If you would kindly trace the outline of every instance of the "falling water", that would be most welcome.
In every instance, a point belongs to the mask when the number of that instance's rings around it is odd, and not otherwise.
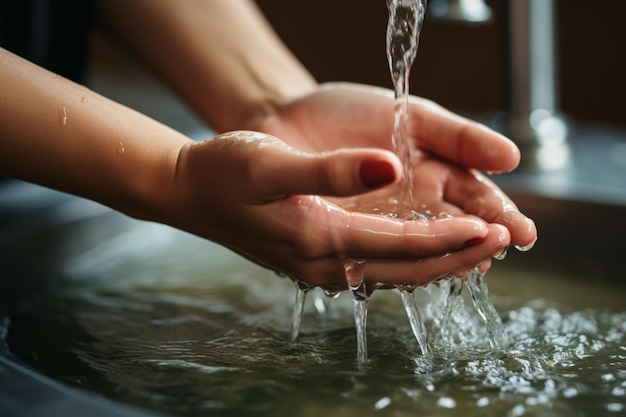
[[[463,280],[456,276],[449,277],[448,285],[449,289],[447,295],[443,312],[440,323],[441,336],[445,343],[451,340],[450,330],[451,326],[451,319],[455,305],[461,294],[463,287]]]
[[[354,315],[357,338],[357,361],[361,364],[367,362],[367,337],[366,333],[367,307],[370,294],[368,293],[364,279],[365,260],[358,260],[347,258],[344,262],[345,273],[354,304]]]
[[[389,17],[386,36],[387,56],[394,89],[394,128],[392,136],[392,143],[395,152],[402,162],[404,169],[404,174],[397,197],[396,215],[401,218],[410,219],[423,218],[413,210],[414,205],[412,189],[413,181],[411,154],[407,130],[410,69],[417,54],[420,33],[423,22],[426,5],[426,0],[388,0]],[[414,334],[424,355],[431,355],[426,329],[412,292],[404,288],[399,288],[405,310]]]
[[[500,318],[490,299],[484,276],[476,267],[468,275],[466,284],[471,296],[474,307],[483,320],[487,328],[490,344],[493,350],[499,351],[503,349],[508,341]]]
[[[429,213],[419,213],[414,210],[411,150],[408,133],[409,74],[417,53],[420,33],[426,7],[427,0],[387,0],[389,15],[386,37],[387,57],[394,89],[394,123],[392,137],[393,150],[402,162],[404,170],[402,179],[395,191],[394,207],[388,207],[389,201],[383,202],[377,212],[407,220],[429,220],[433,218]],[[367,346],[366,329],[367,307],[370,294],[365,287],[364,274],[365,260],[345,259],[344,264],[346,277],[354,302],[354,314],[357,336],[357,358],[360,364],[367,361]],[[486,324],[492,349],[501,349],[507,341],[501,321],[488,296],[488,291],[482,274],[476,269],[469,273],[467,285],[472,297],[474,307]],[[426,328],[414,299],[412,291],[399,287],[404,307],[414,334],[425,357],[431,354]],[[455,300],[458,299],[463,287],[463,281],[457,277],[450,277],[450,289],[440,324],[444,341],[449,337],[450,318]],[[292,341],[297,337],[301,320],[306,291],[298,287],[291,331]],[[507,253],[503,253],[498,259],[503,259]]]
[[[290,340],[294,342],[297,338],[300,331],[301,322],[304,309],[304,305],[306,300],[306,297],[311,287],[302,287],[299,283],[294,281],[296,286],[296,298],[294,304],[292,320],[290,334]]]
[[[413,291],[405,288],[401,288],[400,292],[402,299],[403,305],[407,314],[414,335],[424,356],[430,356],[432,352],[427,339],[427,332],[419,310],[415,302]]]
[[[394,89],[394,128],[392,136],[392,143],[395,152],[402,162],[404,169],[404,175],[397,198],[396,214],[402,218],[412,218],[412,211],[413,207],[411,150],[409,143],[407,130],[410,69],[417,54],[418,44],[426,6],[426,0],[387,0],[389,15],[386,35],[387,57]]]

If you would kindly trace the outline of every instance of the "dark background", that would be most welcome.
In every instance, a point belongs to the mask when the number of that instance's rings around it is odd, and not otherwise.
[[[319,0],[307,1],[257,0],[259,4],[283,39],[320,82],[342,80],[373,84],[391,87],[385,52],[385,35],[387,20],[386,0]],[[626,126],[626,79],[626,2],[619,0],[563,0],[557,2],[559,83],[561,108],[566,115],[578,121]],[[473,28],[446,26],[430,21],[427,17],[423,28],[418,55],[411,75],[411,92],[434,100],[447,107],[458,111],[482,114],[502,110],[505,105],[505,55],[506,31],[502,0],[486,1],[495,13],[496,20],[489,25]]]

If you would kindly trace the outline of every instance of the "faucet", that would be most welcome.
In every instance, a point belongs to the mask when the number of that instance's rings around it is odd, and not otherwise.
[[[556,25],[553,0],[508,0],[507,4],[508,49],[508,112],[501,130],[515,141],[522,150],[524,167],[545,170],[561,169],[569,165],[571,157],[567,139],[567,125],[559,113],[556,49]]]
[[[506,60],[508,92],[506,111],[494,119],[492,123],[495,128],[513,139],[523,152],[522,167],[546,171],[564,168],[570,164],[571,155],[567,140],[567,125],[559,113],[557,67],[555,56],[556,23],[554,13],[554,0],[508,0],[503,2],[506,10],[505,21],[507,29],[507,53]],[[491,21],[491,11],[483,0],[433,0],[429,8],[431,18],[450,23],[470,24],[487,23]]]
[[[445,22],[469,25],[476,25],[490,22],[492,19],[492,12],[489,6],[485,4],[484,0],[431,0],[429,7],[429,17],[434,20]]]

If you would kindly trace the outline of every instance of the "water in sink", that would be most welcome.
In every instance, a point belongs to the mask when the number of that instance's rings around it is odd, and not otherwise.
[[[297,341],[289,341],[294,285],[216,245],[161,226],[144,224],[67,261],[59,278],[11,317],[7,340],[12,351],[31,366],[58,380],[113,399],[163,413],[182,416],[301,416],[414,415],[515,416],[622,416],[626,414],[626,307],[623,290],[608,288],[558,270],[548,273],[509,260],[495,265],[488,275],[492,298],[501,316],[510,343],[501,352],[492,353],[484,324],[466,298],[460,298],[449,320],[449,333],[442,335],[438,324],[444,292],[434,287],[415,291],[431,339],[432,355],[425,358],[413,336],[398,291],[376,291],[371,298],[368,328],[369,362],[360,366],[354,356],[355,332],[350,294],[330,300],[320,293],[327,309],[322,315],[313,307],[317,290],[310,292]]]

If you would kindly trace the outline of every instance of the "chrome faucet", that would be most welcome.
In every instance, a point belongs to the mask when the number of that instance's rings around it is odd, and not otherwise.
[[[489,6],[482,0],[431,0],[429,7],[429,18],[434,20],[467,25],[472,25],[486,23],[492,21],[492,12]]]
[[[522,166],[542,170],[553,170],[562,168],[568,165],[571,158],[567,140],[567,126],[559,113],[557,69],[555,40],[556,36],[556,22],[554,14],[554,0],[506,0],[505,4],[507,9],[505,18],[508,35],[507,56],[507,110],[493,121],[494,127],[513,139],[522,150]],[[490,22],[492,12],[483,0],[433,0],[429,8],[429,18],[450,23],[473,24]]]
[[[570,152],[567,143],[567,126],[559,113],[558,87],[556,53],[556,25],[553,0],[508,0],[508,28],[509,34],[508,57],[509,64],[508,85],[509,92],[508,117],[501,129],[522,148],[524,166],[544,170],[561,169],[570,163]]]

